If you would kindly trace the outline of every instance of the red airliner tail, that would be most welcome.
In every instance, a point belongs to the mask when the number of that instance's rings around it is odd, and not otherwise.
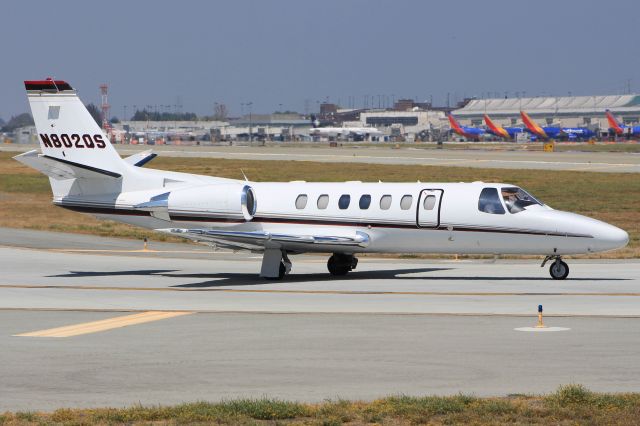
[[[501,127],[496,125],[489,117],[487,114],[484,114],[484,120],[489,129],[497,135],[504,138],[509,138],[509,134],[508,133],[505,129]]]
[[[624,131],[620,124],[618,122],[613,115],[609,110],[605,110],[607,111],[605,112],[610,128],[614,130],[616,134],[622,134]]]
[[[450,124],[452,128],[456,133],[460,135],[465,136],[465,133],[455,118],[450,114],[449,113],[448,117]]]
[[[528,130],[537,136],[543,138],[549,138],[543,128],[536,124],[529,116],[526,112],[522,111],[520,112],[523,122]]]

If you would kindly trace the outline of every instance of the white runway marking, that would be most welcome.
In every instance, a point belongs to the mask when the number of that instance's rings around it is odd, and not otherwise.
[[[571,330],[570,328],[560,327],[521,327],[519,328],[514,328],[515,331],[534,332],[548,332],[567,331]]]

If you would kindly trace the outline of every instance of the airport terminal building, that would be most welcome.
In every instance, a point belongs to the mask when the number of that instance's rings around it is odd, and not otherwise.
[[[525,111],[541,125],[559,124],[570,127],[581,126],[604,129],[609,128],[604,112],[609,109],[618,119],[626,124],[637,124],[640,120],[640,95],[634,94],[623,95],[587,96],[543,97],[482,99],[474,99],[470,101],[463,107],[451,113],[464,125],[479,126],[484,125],[483,115],[488,114],[493,121],[504,126],[514,126],[521,124],[520,111]]]

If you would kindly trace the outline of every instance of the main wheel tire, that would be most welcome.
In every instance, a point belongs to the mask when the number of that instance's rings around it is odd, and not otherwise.
[[[569,269],[568,264],[561,260],[555,260],[550,266],[549,271],[552,278],[556,280],[562,280],[566,279],[569,274]]]
[[[273,281],[278,280],[282,280],[286,274],[286,268],[283,262],[280,262],[279,269],[278,273],[280,274],[276,277],[263,277],[267,280],[271,280]]]
[[[327,267],[331,275],[338,276],[343,276],[347,274],[351,269],[350,263],[345,262],[342,258],[335,255],[332,255],[329,259],[327,263]]]

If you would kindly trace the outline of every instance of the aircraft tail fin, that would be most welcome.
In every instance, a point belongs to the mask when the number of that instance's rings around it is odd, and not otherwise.
[[[489,129],[495,134],[504,138],[508,138],[509,136],[508,132],[503,128],[495,124],[490,118],[487,114],[484,114],[484,120]]]
[[[25,87],[39,139],[41,151],[44,157],[66,165],[87,170],[92,169],[103,171],[113,176],[120,175],[127,170],[128,165],[124,162],[77,95],[76,91],[66,82],[59,80],[48,79],[37,81],[25,81]]]
[[[620,124],[609,110],[606,110],[605,113],[610,127],[618,134],[622,134],[624,131],[621,125]]]
[[[521,119],[522,117],[523,122],[528,130],[539,137],[546,138],[547,136],[544,130],[539,125],[534,122],[526,112],[520,110]]]
[[[311,118],[311,124],[313,129],[320,127],[320,122],[315,115],[311,115],[310,120]]]
[[[452,114],[448,114],[448,118],[452,129],[457,133],[460,134],[464,134],[464,132],[457,120],[454,118]]]

